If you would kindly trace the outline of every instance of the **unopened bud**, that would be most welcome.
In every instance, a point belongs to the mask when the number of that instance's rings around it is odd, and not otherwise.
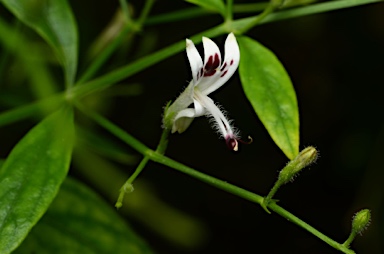
[[[304,168],[313,163],[317,160],[318,154],[317,150],[313,147],[311,146],[304,149],[299,153],[297,157],[290,161],[281,171],[279,175],[279,180],[285,183],[292,180],[296,174]]]
[[[353,231],[357,234],[362,234],[363,231],[369,226],[371,219],[371,213],[369,209],[363,209],[355,214],[352,221],[352,231]]]

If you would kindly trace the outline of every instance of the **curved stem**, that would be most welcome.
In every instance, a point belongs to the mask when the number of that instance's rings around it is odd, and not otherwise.
[[[342,245],[346,247],[347,248],[348,248],[355,238],[356,236],[356,232],[352,230],[348,238]]]
[[[145,167],[148,162],[150,158],[150,156],[146,155],[144,157],[134,172],[127,180],[120,189],[120,191],[118,199],[115,205],[116,208],[120,208],[122,206],[124,197],[126,193],[130,193],[134,190],[133,185],[132,186],[134,180],[135,180]],[[164,129],[160,140],[156,150],[156,153],[160,154],[164,154],[168,144],[168,137],[170,132],[168,129]]]
[[[339,243],[335,241],[329,237],[325,235],[316,229],[286,210],[275,203],[270,203],[270,205],[268,205],[268,208],[273,211],[290,221],[311,233],[329,245],[338,250],[347,254],[354,254],[355,252],[342,244]]]
[[[123,185],[120,189],[120,190],[117,202],[116,202],[115,206],[117,209],[121,207],[123,203],[123,201],[125,194],[133,192],[134,189],[132,184],[133,182],[142,171],[148,162],[149,160],[149,156],[145,156],[139,164],[135,171],[134,172]]]
[[[217,188],[242,198],[261,205],[264,199],[263,197],[222,180],[216,178],[200,172],[171,159],[157,152],[150,149],[130,135],[103,117],[95,113],[89,111],[82,108],[81,110],[90,117],[111,133],[145,156],[148,159],[167,166],[188,175]],[[355,252],[346,246],[335,241],[327,236],[275,203],[276,202],[270,202],[267,207],[281,216],[301,227],[336,249],[347,254],[353,254]],[[166,139],[169,132],[162,135]],[[160,141],[161,144],[164,141]]]

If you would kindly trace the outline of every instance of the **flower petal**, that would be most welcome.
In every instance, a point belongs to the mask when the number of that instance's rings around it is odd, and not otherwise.
[[[220,74],[221,62],[221,56],[220,51],[217,45],[210,39],[206,37],[203,37],[204,55],[204,72],[202,77],[199,81],[197,85],[198,89],[203,92],[204,91],[213,84],[217,82],[217,81],[220,77],[221,73]]]
[[[194,100],[194,107],[195,113],[195,117],[199,117],[204,115],[206,114],[206,110],[202,104],[200,102],[196,100]]]
[[[195,116],[196,116],[195,111],[193,108],[186,108],[188,109],[181,110],[176,116],[173,123],[172,129],[172,133],[175,133],[176,131],[179,133],[181,133],[185,131],[189,126],[192,122]]]
[[[194,44],[191,40],[187,39],[186,40],[186,50],[188,58],[192,72],[194,83],[195,84],[196,84],[203,74],[203,64],[202,59]]]
[[[216,128],[222,136],[223,138],[227,139],[228,136],[234,136],[234,132],[232,127],[230,123],[221,110],[214,102],[211,98],[206,95],[205,95],[199,91],[195,91],[195,97],[198,102],[205,108],[206,115],[213,117],[214,123],[214,128]]]
[[[233,75],[237,68],[239,64],[240,58],[240,53],[238,44],[235,37],[233,33],[230,33],[227,38],[225,44],[225,57],[222,65],[220,66],[219,77],[216,77],[215,80],[211,80],[212,84],[205,84],[205,80],[200,82],[203,83],[199,87],[200,91],[206,95],[211,93],[219,88]]]
[[[207,77],[212,76],[218,71],[221,64],[221,54],[219,49],[217,45],[210,39],[206,37],[203,37],[202,42],[203,40],[204,52],[204,77]]]

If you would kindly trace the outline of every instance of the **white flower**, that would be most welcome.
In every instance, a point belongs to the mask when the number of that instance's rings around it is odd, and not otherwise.
[[[186,50],[192,73],[193,79],[184,91],[166,111],[164,119],[164,123],[166,127],[172,128],[172,133],[177,132],[182,133],[187,129],[195,117],[205,115],[213,118],[214,126],[225,140],[228,147],[232,150],[237,151],[239,138],[231,125],[229,121],[221,110],[208,95],[222,86],[234,73],[238,66],[240,58],[239,48],[234,34],[230,33],[227,38],[225,44],[225,55],[222,62],[220,51],[216,44],[208,38],[204,37],[202,40],[204,48],[204,63],[193,42],[187,38],[186,43]],[[193,103],[193,108],[188,107]]]

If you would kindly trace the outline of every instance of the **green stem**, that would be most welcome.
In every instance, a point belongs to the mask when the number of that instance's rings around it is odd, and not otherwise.
[[[308,224],[289,212],[284,209],[275,203],[272,203],[267,207],[271,210],[297,225],[306,230],[320,239],[334,248],[338,250],[347,254],[351,254],[355,253],[354,251],[343,245],[337,242],[320,232],[316,229]]]
[[[169,158],[157,152],[150,149],[130,135],[106,119],[99,115],[90,111],[86,111],[82,108],[81,110],[98,123],[108,131],[120,139],[124,141],[133,148],[142,153],[149,159],[179,171],[217,188],[242,198],[261,205],[264,200],[262,196],[256,194],[211,176],[204,174]],[[306,230],[334,248],[348,254],[353,254],[354,251],[330,238],[303,221],[275,203],[270,201],[268,208],[276,213]],[[163,134],[164,136],[169,134]]]
[[[263,200],[261,204],[260,204],[263,209],[268,213],[270,214],[270,212],[267,207],[268,207],[271,202],[272,199],[275,194],[280,187],[281,187],[282,183],[281,181],[277,180],[276,182],[268,194]]]
[[[189,8],[176,11],[163,14],[155,15],[148,18],[145,22],[146,26],[162,24],[167,23],[176,22],[184,20],[188,20],[194,18],[211,15],[216,13],[203,9],[199,7],[193,7]],[[263,11],[269,4],[267,1],[262,3],[240,4],[233,5],[233,13],[255,13]]]
[[[347,240],[342,244],[344,247],[349,248],[350,244],[352,243],[356,236],[356,232],[352,230]]]
[[[269,4],[269,2],[260,2],[262,3],[257,3],[241,4],[237,4],[233,6],[233,12],[236,13],[255,13],[260,12],[267,8],[267,7]]]
[[[115,205],[116,208],[120,208],[122,206],[124,197],[126,193],[129,193],[133,191],[133,182],[138,176],[142,171],[148,162],[150,158],[149,155],[145,155],[133,174],[130,176],[120,189],[120,191],[118,199]],[[160,154],[164,154],[168,144],[168,139],[169,133],[170,133],[168,129],[164,129],[162,134],[158,145],[156,151],[156,153]]]
[[[138,152],[144,155],[145,155],[151,152],[152,150],[139,141],[111,122],[97,113],[87,109],[82,104],[77,102],[78,103],[75,103],[76,108],[80,110],[82,113],[86,115],[92,119],[97,123],[104,128],[109,131],[117,137],[118,137],[123,141],[128,144],[134,149]]]
[[[226,11],[226,16],[225,21],[228,22],[232,21],[233,19],[233,0],[227,0]]]
[[[197,34],[190,38],[196,43],[201,41],[201,37],[204,36],[212,38],[223,34],[229,32],[235,31],[241,34],[247,31],[256,25],[305,15],[354,6],[377,2],[380,0],[361,0],[356,2],[348,0],[339,0],[341,1],[328,2],[304,7],[296,8],[292,10],[283,11],[276,13],[271,13],[274,7],[271,3],[261,14],[255,17],[240,19],[231,22],[231,26],[229,28],[225,23]],[[83,84],[81,86],[77,86],[70,90],[73,97],[78,98],[98,90],[106,88],[113,84],[131,76],[185,49],[185,41],[183,40],[158,51],[102,76],[98,78]]]
[[[147,18],[147,17],[150,12],[155,1],[153,0],[146,0],[145,4],[137,21],[138,25],[141,27],[144,23]]]
[[[163,14],[155,15],[148,18],[145,23],[146,26],[155,25],[174,22],[191,19],[194,18],[210,15],[214,13],[199,7],[192,7],[190,8],[184,9],[176,11]]]
[[[115,206],[118,210],[122,206],[125,194],[133,192],[134,189],[132,184],[133,182],[142,171],[148,162],[149,160],[149,156],[145,156],[140,163],[134,172],[123,185],[120,189],[118,199],[115,205]]]
[[[2,112],[0,115],[0,126],[4,126],[11,123],[22,120],[37,114],[41,112],[47,113],[52,112],[64,103],[65,99],[64,94],[59,94],[25,105],[6,111]]]
[[[95,74],[103,65],[115,51],[122,42],[124,37],[128,36],[128,33],[132,30],[131,26],[127,26],[111,43],[107,45],[97,57],[97,58],[92,61],[91,65],[87,68],[83,74],[78,80],[76,85],[80,85],[88,80],[94,76]]]
[[[270,3],[265,10],[254,18],[247,24],[245,25],[240,29],[238,31],[239,34],[243,34],[249,30],[250,29],[257,25],[266,17],[274,11],[276,7],[273,3]]]
[[[117,49],[127,36],[133,36],[136,32],[140,30],[148,15],[154,3],[154,0],[147,0],[141,12],[140,16],[136,22],[132,20],[129,14],[128,8],[125,0],[120,0],[120,3],[125,15],[127,22],[126,26],[114,40],[102,51],[86,70],[83,75],[79,79],[76,85],[80,85],[90,79],[103,65]]]
[[[119,0],[119,3],[122,11],[127,22],[131,22],[132,21],[129,11],[128,5],[126,0]]]
[[[149,55],[142,58],[102,76],[86,83],[73,87],[69,92],[72,98],[79,98],[96,91],[102,89],[106,88],[149,67],[185,49],[185,41],[183,40],[174,44]],[[203,36],[211,37],[215,37],[222,34],[226,32],[226,31],[223,25],[218,26],[195,35],[189,38],[195,42],[201,42]]]

